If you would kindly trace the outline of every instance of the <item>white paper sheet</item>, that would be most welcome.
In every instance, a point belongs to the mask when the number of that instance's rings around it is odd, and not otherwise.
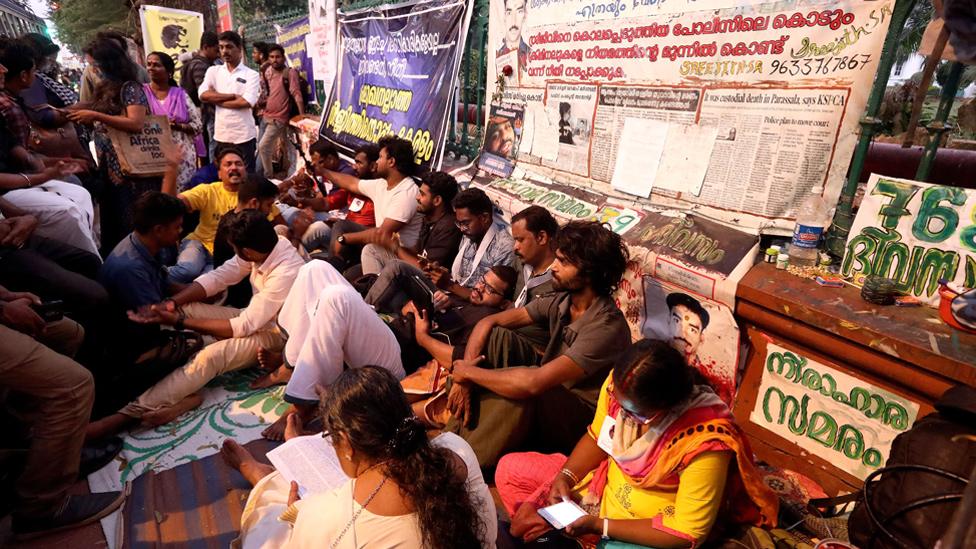
[[[632,118],[626,118],[619,142],[615,166],[611,182],[612,188],[631,194],[648,198],[657,175],[669,128],[668,123],[655,120]]]
[[[555,161],[558,155],[559,149],[559,140],[558,125],[549,119],[549,114],[546,109],[536,107],[533,111],[533,119],[535,126],[533,130],[532,155],[548,161]]]
[[[673,125],[669,127],[664,148],[653,187],[688,193],[698,196],[700,194],[719,128],[694,125]]]
[[[329,491],[341,485],[348,480],[340,465],[334,448],[328,439],[318,434],[306,436],[296,437],[267,453],[268,459],[288,482],[294,481],[298,483],[301,496]]]

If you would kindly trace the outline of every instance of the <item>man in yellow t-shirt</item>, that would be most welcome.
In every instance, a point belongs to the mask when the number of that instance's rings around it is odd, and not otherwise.
[[[178,257],[175,265],[170,267],[168,276],[170,283],[188,284],[200,275],[213,270],[213,259],[214,241],[221,218],[238,205],[238,190],[247,177],[246,167],[241,152],[232,146],[219,150],[217,157],[219,181],[212,183],[199,185],[178,195],[188,212],[199,211],[199,221],[197,226],[181,243]],[[272,207],[268,220],[283,223],[276,207]]]

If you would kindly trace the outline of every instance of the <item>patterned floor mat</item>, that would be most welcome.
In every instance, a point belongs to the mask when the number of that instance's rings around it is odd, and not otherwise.
[[[289,405],[283,400],[284,386],[253,390],[248,387],[249,382],[262,374],[257,369],[229,373],[216,379],[203,390],[204,401],[200,407],[181,416],[172,423],[154,429],[128,432],[124,437],[124,448],[116,460],[87,478],[92,492],[100,492],[123,489],[126,483],[149,471],[160,472],[217,453],[224,439],[233,438],[242,444],[259,438],[262,431],[281,416]],[[119,547],[118,533],[121,513],[117,512],[102,520],[102,525],[109,547],[113,549]]]

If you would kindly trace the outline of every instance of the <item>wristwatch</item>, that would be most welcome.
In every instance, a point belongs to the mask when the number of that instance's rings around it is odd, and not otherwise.
[[[345,235],[341,235],[337,237],[337,242],[341,244],[345,244],[346,240]]]

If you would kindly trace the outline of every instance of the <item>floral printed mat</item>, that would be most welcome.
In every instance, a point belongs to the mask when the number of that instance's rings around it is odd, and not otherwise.
[[[123,436],[124,448],[116,460],[87,478],[92,492],[122,490],[126,483],[148,471],[158,472],[217,453],[225,439],[232,438],[243,444],[259,438],[263,430],[281,416],[289,405],[283,400],[284,386],[255,390],[249,389],[248,384],[261,373],[257,369],[229,373],[215,379],[203,391],[204,401],[200,407],[184,414],[173,422],[153,429],[129,432]],[[121,510],[101,520],[109,549],[120,547],[118,529],[121,522]]]

